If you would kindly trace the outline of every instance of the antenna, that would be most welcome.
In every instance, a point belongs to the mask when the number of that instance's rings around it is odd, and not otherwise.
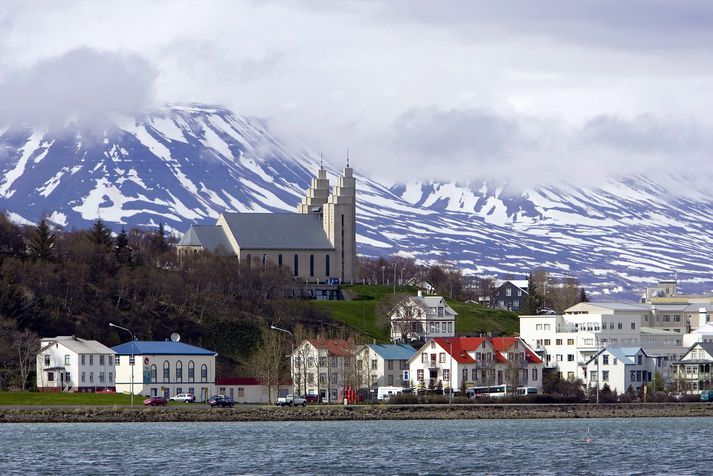
[[[349,149],[347,146],[346,151],[346,163],[348,169],[349,167]]]
[[[172,333],[170,337],[172,342],[180,342],[180,336],[179,334],[174,332],[175,333]]]
[[[320,153],[320,170],[324,169],[323,168],[323,156],[321,151]]]

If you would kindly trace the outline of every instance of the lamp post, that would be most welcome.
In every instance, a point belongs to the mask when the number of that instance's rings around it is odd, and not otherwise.
[[[133,409],[134,403],[134,374],[135,360],[134,345],[135,337],[134,333],[130,330],[112,323],[109,323],[109,326],[125,331],[129,333],[132,341],[130,359],[129,363],[131,367],[131,406]]]
[[[295,347],[294,335],[290,331],[271,325],[270,328],[277,331],[286,333],[291,336],[291,343],[290,366],[290,370],[292,382],[293,398],[294,402],[295,388],[295,384],[296,382],[293,362],[294,356],[294,345]],[[279,388],[279,382],[278,384],[278,390]]]
[[[452,337],[449,340],[449,406],[452,405],[453,397],[453,382],[452,363],[453,359],[452,346]]]
[[[400,286],[403,286],[403,273],[406,268],[404,267],[402,267],[400,273]]]

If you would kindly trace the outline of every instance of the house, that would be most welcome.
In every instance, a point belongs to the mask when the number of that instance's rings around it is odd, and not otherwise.
[[[613,392],[624,393],[631,387],[637,393],[641,391],[642,387],[652,380],[655,373],[661,369],[662,363],[661,358],[651,357],[640,347],[611,347],[597,351],[583,366],[585,386],[596,388],[598,384],[600,390],[606,383]]]
[[[135,340],[111,348],[115,352],[116,376],[116,392],[132,393],[138,395],[170,397],[177,394],[186,392],[194,394],[197,401],[205,402],[215,389],[215,362],[217,354],[213,351],[175,341],[141,341]]]
[[[290,382],[283,382],[271,388],[261,382],[260,379],[253,377],[217,377],[215,385],[218,394],[229,396],[237,403],[248,403],[273,404],[280,393],[289,393],[293,390]]]
[[[179,258],[204,251],[236,256],[239,262],[252,266],[274,266],[288,268],[294,277],[312,283],[323,283],[337,277],[342,282],[353,282],[356,268],[356,184],[352,169],[347,165],[337,185],[331,191],[325,168],[320,168],[305,196],[297,207],[297,213],[222,213],[213,226],[191,226],[177,244]]]
[[[699,394],[703,391],[713,389],[713,343],[709,342],[697,342],[690,347],[682,356],[679,361],[673,362],[673,369],[674,381],[678,391],[691,394]]]
[[[424,296],[421,290],[416,296],[410,296],[404,299],[390,311],[391,333],[392,343],[403,343],[418,340],[426,340],[432,337],[455,337],[456,321],[457,313],[450,307],[442,296]]]
[[[393,387],[395,386],[410,387],[410,381],[408,377],[408,361],[416,351],[412,346],[405,344],[372,344],[364,346],[358,350],[356,358],[357,378],[358,387],[367,387],[371,389],[383,386]]]
[[[318,338],[305,340],[296,348],[291,357],[292,372],[295,382],[295,386],[301,394],[317,394],[323,402],[338,402],[343,398],[345,387],[356,388],[357,380],[357,371],[355,362],[355,346],[353,342],[347,340]]]
[[[507,384],[513,387],[522,386],[531,386],[541,388],[543,362],[523,340],[517,337],[489,339],[484,337],[453,337],[451,338],[431,338],[419,349],[409,361],[409,369],[413,387],[420,389],[452,388],[456,391],[463,387],[498,385]]]
[[[528,280],[506,280],[499,285],[496,289],[494,299],[490,302],[494,307],[514,311],[516,312],[521,310],[525,307],[528,295]]]
[[[95,340],[87,340],[73,336],[58,336],[53,338],[43,338],[40,342],[40,349],[37,355],[36,368],[36,386],[39,391],[62,392],[93,392],[101,390],[115,390],[115,381],[114,351]]]

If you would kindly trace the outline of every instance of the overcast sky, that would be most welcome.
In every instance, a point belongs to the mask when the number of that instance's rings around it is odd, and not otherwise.
[[[536,180],[596,180],[605,176],[674,171],[711,178],[713,86],[713,2],[676,0],[524,1],[236,1],[60,1],[32,2],[4,0],[0,15],[0,119],[52,119],[74,108],[93,110],[144,108],[170,102],[203,102],[222,105],[238,113],[265,117],[282,136],[324,153],[333,164],[341,166],[347,146],[355,166],[367,175],[394,180],[425,178],[466,181],[485,177],[504,178],[517,182]]]

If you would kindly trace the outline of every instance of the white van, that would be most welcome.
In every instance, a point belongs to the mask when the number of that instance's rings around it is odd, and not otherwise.
[[[392,396],[403,393],[404,387],[397,387],[385,386],[383,387],[378,387],[377,394],[377,400],[382,401],[388,401]]]

